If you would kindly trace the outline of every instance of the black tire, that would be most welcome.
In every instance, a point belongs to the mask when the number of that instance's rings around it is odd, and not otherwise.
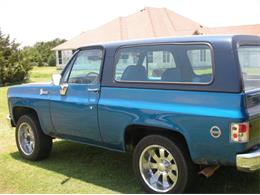
[[[29,115],[24,115],[19,118],[16,127],[16,131],[15,135],[16,139],[16,144],[20,154],[22,157],[28,160],[35,161],[44,159],[48,157],[51,151],[52,147],[52,139],[50,136],[46,135],[43,133],[38,120],[35,116],[31,115],[27,114]],[[34,137],[34,146],[31,153],[30,154],[26,154],[23,150],[18,137],[19,135],[19,129],[21,125],[29,125],[29,126]]]
[[[182,144],[162,136],[158,135],[150,135],[143,138],[137,145],[134,152],[133,159],[133,168],[136,175],[140,183],[143,187],[146,192],[151,193],[181,193],[185,192],[185,190],[189,188],[193,179],[195,171],[194,170],[194,165],[191,160],[188,153],[187,149]],[[149,186],[149,180],[145,180],[142,175],[140,169],[139,161],[143,152],[147,151],[146,149],[154,146],[161,146],[166,149],[167,152],[170,152],[174,159],[173,163],[177,166],[178,176],[176,182],[171,183],[175,183],[172,188],[167,191],[156,190]],[[154,169],[149,169],[153,172],[159,171],[159,169]],[[167,181],[169,181],[169,177],[167,176]],[[166,170],[171,172],[174,170]],[[154,161],[157,165],[159,164]]]

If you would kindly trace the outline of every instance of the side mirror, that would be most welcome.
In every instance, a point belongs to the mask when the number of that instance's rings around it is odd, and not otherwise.
[[[57,86],[60,85],[61,77],[61,75],[59,74],[53,74],[52,77],[52,84]]]

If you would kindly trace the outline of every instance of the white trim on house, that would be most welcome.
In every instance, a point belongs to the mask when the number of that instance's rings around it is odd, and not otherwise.
[[[56,67],[59,69],[63,69],[69,60],[72,56],[73,54],[73,50],[56,50]]]

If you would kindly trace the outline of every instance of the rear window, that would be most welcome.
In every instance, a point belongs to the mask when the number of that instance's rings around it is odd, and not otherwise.
[[[244,85],[245,90],[249,90],[253,89],[260,88],[260,46],[242,46],[238,48],[238,54],[240,66],[241,68]]]
[[[174,45],[159,45],[139,46],[119,49],[116,56],[115,73],[114,73],[116,81],[145,82],[161,82],[184,83],[192,83],[203,84],[211,82],[213,75],[212,55],[209,46],[205,44],[178,44]]]

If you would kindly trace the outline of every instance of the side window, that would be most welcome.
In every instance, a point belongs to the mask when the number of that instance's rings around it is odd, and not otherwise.
[[[62,76],[62,83],[66,83],[68,80],[68,79],[70,72],[72,66],[75,60],[75,58],[78,56],[73,56],[69,63],[67,64],[64,70],[64,72]]]
[[[138,51],[129,51],[126,49],[119,53],[119,54],[116,59],[117,62],[115,78],[117,80],[121,80],[123,75],[123,73],[127,71],[127,67],[129,69],[134,66],[136,66],[139,60],[140,54],[140,52]]]
[[[69,76],[68,83],[88,84],[93,84],[98,82],[100,77],[100,70],[102,62],[103,53],[101,49],[95,49],[91,50],[84,50],[79,52],[75,60]]]
[[[173,68],[176,68],[176,66],[173,55],[170,51],[164,50],[160,50],[156,51],[150,52],[150,57],[152,57],[153,61],[149,61],[149,54],[148,57],[147,69],[148,75],[148,80],[160,80],[158,81],[162,80],[163,74],[166,71]]]
[[[192,67],[193,71],[195,74],[196,75],[203,75],[212,74],[212,65],[211,52],[209,48],[201,47],[203,48],[196,49],[192,49],[187,51],[187,54]]]
[[[118,81],[156,82],[188,83],[209,83],[212,79],[213,74],[211,50],[208,45],[204,44],[171,44],[167,45],[160,45],[138,46],[127,48],[123,48],[119,49],[116,56],[115,73],[115,80]]]

